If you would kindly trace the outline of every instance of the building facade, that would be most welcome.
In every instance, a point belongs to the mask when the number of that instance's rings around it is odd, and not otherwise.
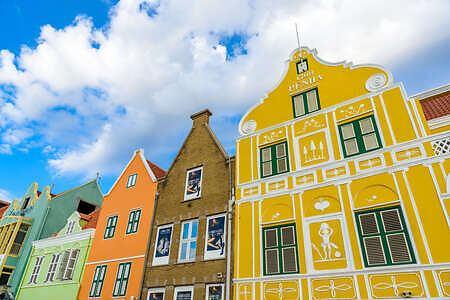
[[[151,233],[151,240],[141,299],[161,300],[166,299],[182,300],[204,299],[219,300],[230,299],[231,294],[229,289],[232,277],[231,240],[233,233],[231,227],[232,217],[230,213],[233,186],[234,158],[228,155],[209,126],[210,110],[205,110],[191,116],[193,123],[192,128],[171,165],[165,177],[160,180],[158,187],[158,200],[155,211],[155,217]]]
[[[140,149],[135,151],[133,156],[116,181],[105,198],[99,217],[95,234],[85,271],[79,294],[78,299],[137,299],[141,290],[145,259],[152,221],[158,178],[165,176],[165,171],[144,158],[144,151]]]
[[[394,83],[392,73],[378,65],[353,65],[349,63],[329,63],[319,58],[315,50],[300,48],[291,54],[280,82],[268,95],[246,113],[240,122],[236,153],[236,170],[234,295],[236,299],[390,299],[406,297],[440,299],[450,297],[450,248],[449,215],[450,199],[446,185],[450,168],[449,101],[442,95],[448,87],[416,97],[408,97],[401,83]],[[424,113],[428,97],[439,98],[443,107],[439,116],[430,117]]]
[[[39,192],[37,182],[32,184],[21,200],[14,199],[12,203],[4,213],[0,221],[0,285],[7,284],[11,285],[11,291],[15,294],[22,278],[32,247],[32,243],[37,240],[45,239],[60,231],[65,225],[69,217],[76,211],[86,214],[89,214],[102,205],[103,197],[98,185],[97,180],[93,180],[80,186],[56,195],[50,194],[50,187],[46,186],[42,192]]]
[[[87,258],[91,245],[95,229],[96,222],[99,210],[96,210],[88,215],[81,214],[76,211],[69,217],[66,224],[63,229],[55,235],[45,239],[34,241],[32,250],[26,266],[22,280],[16,295],[17,300],[61,299],[76,300],[77,298]]]

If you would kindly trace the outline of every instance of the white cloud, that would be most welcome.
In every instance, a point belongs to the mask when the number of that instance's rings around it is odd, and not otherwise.
[[[224,144],[232,145],[231,138],[238,131],[228,117],[242,114],[271,88],[278,80],[288,55],[296,46],[294,23],[299,23],[302,44],[317,48],[321,57],[330,61],[353,60],[357,63],[379,63],[394,66],[401,63],[418,51],[429,48],[450,37],[449,28],[450,3],[446,1],[420,1],[413,4],[406,0],[390,1],[385,0],[357,2],[348,0],[294,1],[250,1],[234,0],[225,2],[211,1],[154,1],[122,0],[112,10],[110,23],[101,30],[95,29],[88,18],[78,17],[74,23],[62,29],[56,29],[48,25],[42,28],[38,46],[32,49],[25,47],[18,58],[6,50],[0,51],[0,83],[14,85],[17,91],[13,101],[0,101],[0,131],[3,141],[0,152],[11,153],[11,147],[19,147],[30,137],[29,124],[34,124],[33,133],[44,146],[51,144],[58,149],[48,163],[60,174],[76,173],[91,176],[98,171],[104,174],[118,171],[128,159],[135,148],[144,147],[150,159],[165,159],[179,147],[190,125],[189,114],[208,107],[215,113],[216,126],[226,126],[229,130],[220,129]],[[247,53],[227,61],[226,48],[218,43],[222,36],[236,33],[248,36]],[[152,18],[138,8],[142,1],[158,11]]]
[[[12,201],[12,197],[11,193],[6,190],[0,188],[0,200],[1,200],[5,201],[10,202]]]

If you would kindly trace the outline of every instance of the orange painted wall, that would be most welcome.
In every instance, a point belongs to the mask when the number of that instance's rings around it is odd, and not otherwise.
[[[131,161],[108,195],[104,199],[92,245],[80,290],[78,299],[88,299],[94,272],[96,266],[107,264],[107,270],[101,294],[97,299],[111,299],[113,294],[113,288],[119,263],[126,262],[132,262],[130,276],[126,296],[113,298],[118,299],[128,299],[132,296],[138,297],[143,273],[144,259],[151,227],[157,183],[153,181],[146,168],[144,162],[138,153]],[[130,211],[141,207],[141,216],[137,233],[126,235],[126,228]],[[118,215],[118,220],[113,238],[103,239],[108,216]],[[126,188],[129,175],[138,173],[135,187]]]

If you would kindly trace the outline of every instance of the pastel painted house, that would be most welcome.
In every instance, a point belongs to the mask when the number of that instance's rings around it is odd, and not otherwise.
[[[96,210],[87,216],[76,211],[69,217],[65,226],[54,236],[40,240],[34,241],[32,249],[21,283],[17,292],[16,299],[24,300],[29,299],[77,299],[78,294],[88,254],[90,250],[99,212],[99,210]]]
[[[42,192],[38,192],[38,183],[32,183],[25,195],[19,200],[15,198],[0,220],[0,285],[9,284],[14,295],[15,295],[22,278],[32,247],[33,241],[44,239],[49,237],[60,231],[65,225],[69,217],[76,211],[81,213],[88,214],[94,211],[103,204],[103,196],[98,185],[97,180],[92,180],[80,186],[56,195],[50,194],[50,187],[46,186]]]

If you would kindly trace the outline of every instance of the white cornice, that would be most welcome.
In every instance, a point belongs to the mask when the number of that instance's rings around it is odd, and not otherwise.
[[[447,116],[444,116],[428,120],[428,124],[431,130],[450,125],[450,115],[445,115]]]
[[[69,234],[70,235],[63,235],[54,237],[50,237],[45,239],[38,240],[33,242],[33,247],[37,248],[35,249],[40,249],[45,248],[51,246],[55,246],[72,242],[84,240],[93,237],[95,230],[94,228],[88,228],[90,229],[85,229],[81,231]]]
[[[424,99],[443,93],[450,91],[450,84],[446,84],[426,91],[421,92],[417,94],[410,96],[410,99],[418,99],[420,100]]]

